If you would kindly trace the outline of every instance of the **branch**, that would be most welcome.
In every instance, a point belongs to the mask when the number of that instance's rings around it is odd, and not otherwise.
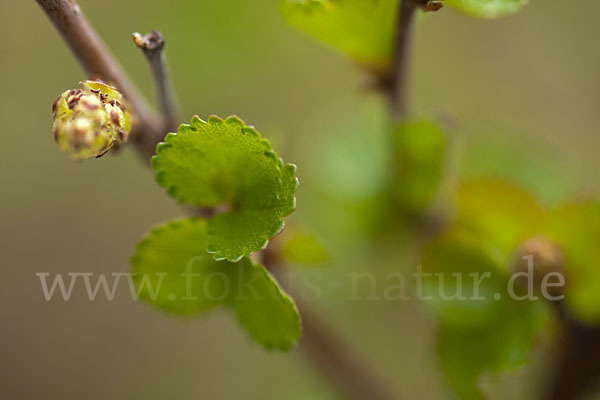
[[[177,129],[178,121],[176,107],[176,102],[173,94],[172,85],[169,76],[164,49],[165,43],[163,35],[157,31],[153,31],[143,36],[138,33],[133,33],[133,39],[136,46],[142,50],[148,61],[153,74],[158,97],[165,124],[165,131],[173,131]]]
[[[121,91],[133,111],[135,117],[133,135],[136,146],[144,158],[149,158],[154,152],[156,144],[164,136],[163,123],[156,115],[111,54],[87,20],[74,0],[36,0],[65,41],[79,62],[90,78],[98,78],[114,85]]]
[[[410,64],[411,60],[415,14],[417,8],[427,11],[437,11],[444,5],[440,1],[430,0],[400,0],[400,5],[398,9],[398,18],[396,34],[396,44],[393,61],[387,77],[382,84],[390,99],[390,105],[392,113],[397,120],[403,120],[407,115],[409,111],[409,90]]]
[[[554,371],[547,383],[546,391],[543,395],[543,400],[577,400],[592,389],[600,377],[600,364],[598,360],[600,356],[600,327],[583,324],[571,316],[569,312],[565,307],[564,301],[558,301],[553,303],[556,312],[557,312],[561,330],[560,335],[560,348]]]

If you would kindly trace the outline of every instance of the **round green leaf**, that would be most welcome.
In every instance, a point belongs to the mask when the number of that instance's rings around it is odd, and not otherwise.
[[[167,188],[169,193],[181,203],[204,207],[219,206],[227,210],[208,221],[206,249],[218,260],[237,261],[246,256],[265,247],[270,239],[283,229],[283,218],[295,210],[295,192],[298,186],[294,165],[282,163],[267,140],[237,117],[230,117],[225,120],[212,116],[206,123],[195,116],[189,125],[181,125],[177,133],[168,133],[164,143],[159,144],[152,162],[158,183]]]
[[[356,60],[379,69],[385,67],[392,57],[395,37],[395,23],[397,16],[398,0],[285,0],[282,6],[282,13],[285,19],[292,25],[322,40],[346,53]]]
[[[548,215],[543,233],[561,246],[565,256],[567,275],[567,284],[565,290],[565,302],[576,317],[583,321],[594,325],[600,323],[600,254],[598,254],[598,239],[600,235],[600,204],[595,202],[582,202],[566,204],[557,209],[551,211]]]
[[[207,238],[207,221],[199,218],[189,218],[170,223],[156,228],[138,244],[136,253],[131,260],[134,270],[134,278],[140,298],[166,311],[180,315],[191,315],[201,313],[221,305],[231,307],[242,325],[248,332],[252,338],[265,347],[286,350],[296,343],[301,333],[299,314],[291,298],[284,293],[277,283],[261,265],[254,265],[247,257],[236,263],[225,261],[216,261],[205,249]]]
[[[225,281],[220,274],[234,265],[225,261],[217,261],[206,252],[206,221],[198,218],[190,218],[171,222],[156,228],[137,245],[136,253],[131,260],[133,267],[134,279],[140,294],[140,298],[171,313],[186,315],[195,314],[212,309],[223,302],[227,294]]]
[[[287,231],[282,239],[281,253],[289,261],[304,264],[321,264],[330,261],[330,256],[328,252],[318,239],[312,234],[304,231],[296,230],[292,230],[291,232]]]
[[[480,179],[464,182],[457,192],[457,202],[458,210],[457,223],[477,234],[490,245],[496,246],[500,250],[508,257],[526,240],[540,233],[544,212],[534,196],[519,187],[501,180],[491,179]],[[507,259],[504,267],[508,267],[511,260]]]

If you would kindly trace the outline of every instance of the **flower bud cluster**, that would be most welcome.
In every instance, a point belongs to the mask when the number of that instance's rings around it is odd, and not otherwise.
[[[82,81],[78,89],[68,90],[61,94],[54,102],[52,108],[54,138],[61,150],[70,154],[73,159],[80,160],[100,157],[110,150],[114,145],[128,140],[131,127],[129,114],[122,103],[122,96],[115,88],[100,81]]]

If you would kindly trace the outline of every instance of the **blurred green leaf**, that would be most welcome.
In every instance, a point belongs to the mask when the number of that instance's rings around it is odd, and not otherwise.
[[[536,198],[528,192],[505,181],[493,179],[481,179],[464,182],[457,191],[457,204],[458,210],[457,223],[481,236],[482,241],[495,246],[507,256],[511,255],[525,240],[540,233],[544,213]]]
[[[457,196],[459,212],[456,223],[460,229],[470,230],[474,235],[478,235],[480,246],[494,246],[501,252],[504,261],[499,264],[509,272],[514,262],[512,257],[521,244],[533,237],[540,236],[547,237],[560,246],[565,256],[566,272],[565,302],[574,316],[584,322],[592,324],[600,323],[600,256],[597,251],[597,239],[600,235],[600,204],[596,202],[573,202],[551,210],[542,209],[534,197],[529,193],[504,181],[487,179],[469,181],[461,186]]]
[[[222,205],[230,210],[214,216],[208,223],[207,251],[218,260],[238,261],[243,257],[265,247],[270,239],[283,229],[283,218],[295,210],[295,192],[298,186],[294,165],[282,163],[273,150],[269,142],[255,130],[236,117],[230,117],[225,120],[212,116],[207,123],[195,116],[191,125],[181,125],[177,133],[168,133],[164,142],[157,145],[157,154],[152,160],[158,183],[167,188],[169,193],[181,203],[207,207]]]
[[[540,331],[545,321],[545,314],[541,312],[539,303],[526,301],[503,301],[502,305],[494,320],[487,325],[472,330],[461,330],[447,329],[443,325],[438,333],[438,354],[443,372],[449,384],[461,400],[480,400],[485,399],[478,386],[480,379],[485,372],[496,373],[512,371],[526,364],[529,352],[535,341],[536,333]]]
[[[446,148],[446,136],[442,129],[434,122],[422,120],[407,122],[401,125],[394,133],[394,149],[395,173],[393,182],[394,188],[394,197],[400,208],[411,214],[418,213],[429,206],[438,190],[444,168]]]
[[[384,68],[391,59],[393,51],[393,45],[395,37],[395,23],[397,16],[398,0],[285,0],[282,6],[282,13],[285,19],[292,25],[334,46],[346,53],[359,62],[366,64],[378,69]]]
[[[466,230],[455,229],[432,241],[424,250],[423,261],[423,273],[432,275],[424,277],[423,294],[432,298],[427,304],[436,314],[441,323],[447,328],[466,329],[488,324],[495,319],[499,304],[493,297],[495,293],[501,293],[505,291],[507,279],[507,275],[502,266],[503,259],[480,240],[478,236]],[[474,282],[481,277],[477,294]],[[483,299],[474,301],[470,301],[475,295]],[[442,295],[455,298],[445,300]]]
[[[447,5],[473,17],[482,18],[497,18],[513,14],[519,11],[522,7],[528,3],[528,0],[444,0]]]
[[[329,254],[326,250],[314,235],[296,230],[290,230],[292,231],[287,231],[283,238],[282,251],[283,256],[289,261],[298,263],[309,264],[319,264],[329,261]]]
[[[508,295],[507,288],[510,275],[503,266],[507,259],[492,249],[486,248],[486,242],[477,234],[456,228],[430,244],[425,251],[423,263],[423,272],[438,275],[426,276],[423,294],[433,298],[426,302],[436,313],[440,322],[438,337],[438,353],[442,369],[450,385],[460,398],[466,400],[484,399],[478,387],[478,380],[484,372],[504,372],[523,365],[527,360],[527,355],[535,336],[547,316],[540,302],[512,300]]]
[[[293,302],[279,287],[263,266],[253,264],[248,258],[244,258],[236,264],[226,261],[216,261],[205,249],[207,238],[207,221],[199,218],[181,219],[156,228],[143,240],[138,244],[136,253],[131,260],[135,274],[134,279],[140,294],[140,298],[168,312],[180,315],[193,315],[207,311],[219,305],[231,306],[235,314],[252,338],[267,348],[289,349],[298,339],[301,333],[299,314]]]
[[[600,204],[595,202],[582,202],[566,204],[554,210],[550,211],[547,217],[543,233],[552,239],[562,247],[566,259],[567,283],[565,290],[565,302],[574,315],[581,320],[593,324],[600,324],[600,255],[598,251],[598,238],[600,238]]]

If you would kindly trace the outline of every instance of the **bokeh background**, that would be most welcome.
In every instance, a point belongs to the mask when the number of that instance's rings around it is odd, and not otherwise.
[[[36,272],[62,273],[73,272],[127,272],[135,244],[153,225],[184,214],[155,183],[146,163],[132,149],[78,165],[59,152],[52,140],[50,106],[57,95],[86,77],[34,0],[3,0],[0,4],[0,130],[2,134],[0,196],[0,399],[206,398],[233,399],[331,399],[334,395],[325,382],[297,350],[287,354],[265,351],[250,341],[228,313],[217,311],[205,317],[181,320],[131,300],[124,286],[112,302],[101,299],[91,302],[80,284],[69,301],[45,301]],[[142,91],[153,99],[150,74],[141,53],[132,44],[131,33],[160,29],[167,37],[167,54],[185,122],[195,113],[201,116],[237,114],[264,133],[286,161],[298,164],[301,183],[294,220],[315,233],[331,248],[332,264],[318,270],[323,294],[310,304],[407,399],[448,399],[435,359],[434,322],[420,304],[410,301],[349,300],[351,286],[331,287],[327,284],[351,272],[370,271],[381,276],[390,271],[411,271],[418,261],[410,239],[400,235],[384,238],[376,250],[353,212],[322,194],[328,187],[351,196],[366,196],[382,166],[377,164],[382,105],[376,94],[364,90],[365,76],[344,56],[286,25],[278,13],[278,0],[212,0],[168,2],[155,0],[80,0],[80,6]],[[453,150],[449,170],[454,178],[487,175],[505,176],[532,189],[549,205],[565,198],[598,194],[600,103],[599,2],[589,1],[534,0],[517,16],[494,21],[472,20],[448,9],[421,19],[415,46],[413,92],[415,114],[434,115],[448,122]],[[528,383],[538,375],[535,367],[487,381],[492,399],[528,398]],[[294,275],[316,271],[298,267]]]

